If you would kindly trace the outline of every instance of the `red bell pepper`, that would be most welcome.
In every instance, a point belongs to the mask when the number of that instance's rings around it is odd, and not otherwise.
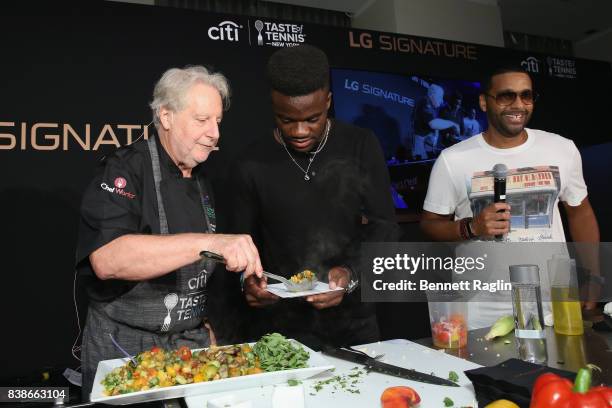
[[[585,368],[580,369],[577,374],[574,383],[553,373],[546,373],[539,376],[534,385],[532,392],[532,399],[530,404],[530,408],[612,408],[612,388],[604,386],[590,388],[591,380],[591,371],[595,366],[590,365]]]

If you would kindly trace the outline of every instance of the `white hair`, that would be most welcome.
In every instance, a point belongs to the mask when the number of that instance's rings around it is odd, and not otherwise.
[[[433,97],[443,97],[444,93],[444,91],[442,87],[438,85],[434,84],[431,84],[428,89],[428,96]]]
[[[436,108],[440,106],[442,104],[444,95],[444,91],[442,87],[438,85],[434,84],[431,84],[428,89],[427,93],[429,98],[431,102]]]
[[[153,121],[156,127],[159,127],[159,112],[160,108],[164,107],[174,112],[179,112],[184,108],[185,98],[190,89],[197,83],[201,83],[209,85],[216,89],[220,94],[223,104],[224,111],[229,109],[230,101],[230,89],[228,80],[222,73],[213,73],[203,66],[188,66],[184,68],[172,68],[166,71],[155,85],[153,95],[153,100],[150,104],[153,115]]]

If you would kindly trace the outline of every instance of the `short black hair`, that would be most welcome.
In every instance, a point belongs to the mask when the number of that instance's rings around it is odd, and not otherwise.
[[[520,65],[510,64],[512,65],[503,65],[499,66],[493,70],[487,75],[483,79],[481,83],[483,86],[481,93],[488,93],[492,86],[492,80],[494,76],[510,73],[522,73],[527,75],[530,79],[532,84],[532,89],[535,85],[534,80],[531,74]]]
[[[267,75],[271,88],[287,96],[299,96],[306,95],[321,89],[329,89],[329,63],[326,54],[318,48],[307,44],[297,46],[284,48],[277,51],[270,57],[267,66]]]
[[[452,93],[452,94],[450,98],[451,102],[456,102],[460,100],[462,101],[463,99],[463,95],[460,91],[456,90]]]

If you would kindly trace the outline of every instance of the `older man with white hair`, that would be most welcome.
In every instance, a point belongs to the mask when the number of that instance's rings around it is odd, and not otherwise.
[[[423,159],[431,158],[435,157],[438,152],[438,131],[453,128],[460,134],[460,129],[459,125],[450,120],[439,118],[439,111],[444,101],[444,91],[441,86],[434,84],[430,84],[427,90],[427,96],[418,102],[414,109],[413,114],[414,140],[412,153],[413,157]]]
[[[76,264],[80,276],[85,279],[89,298],[89,309],[82,342],[83,394],[88,400],[97,364],[102,360],[123,357],[115,342],[132,355],[156,347],[170,348],[207,346],[210,342],[210,333],[204,323],[207,317],[206,286],[215,264],[201,260],[200,252],[206,250],[222,255],[229,271],[261,275],[262,268],[258,252],[250,236],[215,234],[216,220],[211,191],[200,165],[218,148],[219,126],[224,112],[229,106],[229,84],[221,73],[212,73],[200,65],[182,69],[174,68],[166,71],[156,85],[151,105],[156,132],[150,137],[119,149],[104,159],[83,197]]]

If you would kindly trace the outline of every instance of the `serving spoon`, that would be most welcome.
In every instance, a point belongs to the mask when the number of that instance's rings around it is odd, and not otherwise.
[[[281,282],[284,284],[288,291],[294,292],[298,292],[310,290],[315,286],[317,280],[316,276],[311,279],[305,279],[297,283],[290,280],[282,276],[278,275],[265,271],[263,271],[263,275],[267,277]],[[200,257],[207,259],[212,260],[219,263],[226,264],[225,259],[220,255],[216,253],[208,251],[204,251],[200,252]]]

